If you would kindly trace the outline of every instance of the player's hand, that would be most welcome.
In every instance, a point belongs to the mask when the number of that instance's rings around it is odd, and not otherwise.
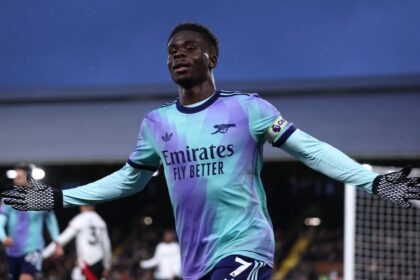
[[[54,253],[54,257],[56,258],[60,257],[64,255],[64,251],[63,248],[59,242],[55,242],[56,247],[55,248]]]
[[[2,243],[3,243],[3,244],[6,248],[12,246],[13,242],[13,238],[9,236],[5,238]]]
[[[5,198],[4,203],[8,205],[12,205],[14,209],[22,211],[41,210],[45,210],[58,209],[63,207],[63,202],[62,191],[49,186],[39,181],[34,180],[33,178],[29,178],[28,183],[32,186],[28,188],[26,187],[16,186],[13,190],[9,190],[2,193],[1,196]]]
[[[391,202],[395,205],[401,208],[411,208],[411,203],[407,200],[416,200],[420,199],[420,177],[408,177],[411,171],[411,167],[405,167],[399,171],[377,176],[373,182],[373,193],[386,200]]]

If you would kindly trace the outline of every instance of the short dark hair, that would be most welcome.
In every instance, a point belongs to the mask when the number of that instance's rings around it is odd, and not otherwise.
[[[15,170],[23,170],[25,172],[27,176],[31,176],[32,172],[35,167],[35,165],[31,163],[19,163],[15,166]]]
[[[205,26],[198,23],[195,23],[187,22],[185,23],[181,23],[179,24],[172,30],[168,39],[168,43],[170,41],[173,36],[177,33],[181,31],[192,31],[197,32],[204,36],[208,41],[211,45],[212,49],[217,57],[219,56],[219,51],[218,40],[216,36],[206,27]]]

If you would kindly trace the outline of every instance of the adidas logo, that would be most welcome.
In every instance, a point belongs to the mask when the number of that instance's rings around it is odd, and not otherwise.
[[[164,142],[168,142],[171,138],[173,134],[173,133],[168,134],[168,132],[166,132],[164,136],[161,137]]]

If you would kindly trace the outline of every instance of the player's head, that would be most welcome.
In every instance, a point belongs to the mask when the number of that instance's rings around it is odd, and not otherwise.
[[[80,211],[93,211],[95,210],[95,206],[91,205],[82,205],[84,206],[80,206]]]
[[[216,67],[219,54],[218,40],[215,35],[206,27],[200,24],[194,23],[181,23],[174,28],[170,34],[168,41],[168,66],[171,76],[175,83],[185,88],[191,87],[210,79],[213,80],[212,70]]]
[[[172,230],[166,230],[163,235],[163,241],[167,243],[174,242],[176,239],[176,233]]]
[[[16,177],[12,180],[14,181],[14,185],[19,186],[30,187],[30,185],[27,181],[28,179],[31,175],[33,168],[34,170],[34,165],[29,163],[20,163],[15,166],[16,173]]]

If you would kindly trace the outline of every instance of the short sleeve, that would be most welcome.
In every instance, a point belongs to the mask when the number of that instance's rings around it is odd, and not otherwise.
[[[134,168],[140,169],[144,169],[154,171],[156,171],[160,165],[160,158],[155,149],[153,144],[151,134],[152,136],[151,128],[150,119],[146,116],[143,120],[141,125],[137,144],[131,154],[127,163]]]
[[[280,147],[287,139],[296,129],[293,123],[286,121],[280,113],[272,104],[265,100],[260,97],[256,94],[253,94],[250,101],[249,108],[250,130],[256,139],[262,139],[267,141],[276,147]]]

